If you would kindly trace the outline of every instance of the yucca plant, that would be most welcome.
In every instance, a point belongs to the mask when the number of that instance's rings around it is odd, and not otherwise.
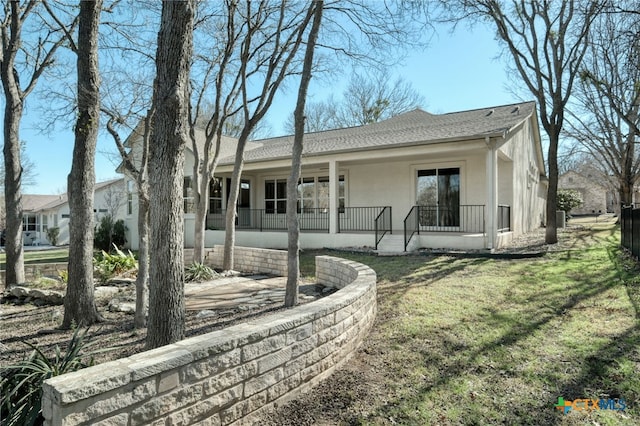
[[[42,395],[42,384],[46,379],[93,365],[93,357],[85,362],[82,350],[86,346],[85,337],[86,333],[76,329],[64,354],[57,345],[53,359],[48,358],[41,350],[30,343],[26,343],[33,351],[27,359],[17,364],[0,368],[0,417],[2,426],[41,425],[43,421],[41,405]]]
[[[204,281],[211,280],[217,277],[218,275],[213,269],[206,265],[198,262],[194,262],[188,266],[185,270],[185,282],[200,282]]]

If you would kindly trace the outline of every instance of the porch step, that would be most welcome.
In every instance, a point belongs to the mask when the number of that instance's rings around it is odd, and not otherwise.
[[[378,245],[377,252],[379,254],[399,254],[405,252],[404,247],[404,234],[386,234],[383,238]],[[407,251],[411,251],[416,248],[413,246],[414,240],[410,241],[409,247],[407,247]]]

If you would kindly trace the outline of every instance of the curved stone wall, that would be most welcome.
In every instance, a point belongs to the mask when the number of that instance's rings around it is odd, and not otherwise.
[[[340,290],[322,299],[268,316],[129,357],[49,379],[44,383],[43,410],[47,425],[73,425],[78,424],[105,425],[186,425],[198,423],[215,425],[248,424],[264,410],[276,403],[280,404],[315,385],[348,359],[369,332],[376,314],[376,276],[374,271],[365,265],[330,256],[317,256],[316,261],[316,275],[318,283],[336,287]]]

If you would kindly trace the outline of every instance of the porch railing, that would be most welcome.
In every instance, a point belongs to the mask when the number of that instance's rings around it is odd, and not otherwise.
[[[409,243],[411,239],[416,233],[419,234],[419,210],[420,206],[413,206],[407,215],[404,220],[404,251],[406,251]]]
[[[498,205],[498,226],[497,232],[507,232],[511,230],[510,226],[510,222],[511,216],[510,217],[511,210],[510,206],[506,205]]]
[[[444,208],[437,205],[415,205],[409,212],[406,217],[404,222],[405,240],[405,252],[413,235],[423,232],[453,232],[476,233],[485,233],[485,205],[464,205],[454,206],[450,208]]]
[[[391,207],[346,207],[338,209],[338,227],[337,232],[376,232],[377,226],[379,230],[391,230]],[[286,213],[270,211],[265,209],[238,209],[236,216],[236,229],[241,230],[272,231],[287,231]],[[301,231],[329,232],[330,219],[328,209],[322,208],[305,208],[297,213]],[[207,216],[206,229],[215,230],[225,230],[226,209]]]
[[[378,250],[378,245],[386,233],[392,233],[392,215],[391,217],[392,210],[391,206],[385,206],[375,219],[375,249]]]
[[[343,207],[338,210],[338,227],[337,232],[375,232],[376,228],[376,220],[385,209],[389,209],[389,218],[391,207],[381,207]],[[391,227],[389,219],[389,227]]]
[[[280,213],[263,209],[239,209],[236,213],[235,226],[239,230],[276,231],[287,231],[286,213]],[[316,208],[306,208],[297,213],[299,225],[301,231],[306,231],[329,232],[329,216],[326,209]],[[220,210],[219,213],[215,213],[207,215],[207,229],[214,230],[225,230],[226,210]]]

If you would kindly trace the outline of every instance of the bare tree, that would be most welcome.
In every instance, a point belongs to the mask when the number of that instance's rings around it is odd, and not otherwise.
[[[143,122],[144,126],[139,126],[133,131],[134,135],[141,131],[141,147],[137,150],[128,150],[115,127],[116,123],[123,121],[116,116],[112,115],[107,123],[107,130],[112,136],[120,155],[123,167],[127,175],[134,179],[138,200],[138,216],[137,220],[138,230],[138,271],[136,279],[136,308],[134,322],[135,328],[143,328],[147,324],[149,300],[149,238],[150,234],[149,213],[150,200],[148,174],[148,159],[152,117],[153,111],[149,111]],[[137,153],[139,157],[135,158]]]
[[[151,193],[150,215],[151,231],[150,260],[150,291],[147,348],[155,348],[183,339],[185,324],[183,243],[184,239],[183,206],[184,149],[189,139],[189,76],[193,45],[194,12],[195,6],[194,0],[163,2],[160,27],[158,35],[156,62],[157,73],[154,85],[153,103],[156,107],[151,134],[149,150],[149,178]]]
[[[0,33],[2,44],[2,50],[0,54],[0,78],[2,82],[5,98],[4,123],[4,181],[6,225],[6,261],[5,286],[25,281],[22,227],[22,202],[23,166],[21,158],[21,144],[19,129],[27,96],[34,90],[39,79],[45,70],[52,65],[55,52],[65,40],[65,34],[50,28],[44,21],[38,21],[40,1],[35,0],[21,2],[17,1],[2,1],[3,14],[0,18]],[[22,33],[28,22],[32,22],[33,35],[26,40]]]
[[[156,2],[146,2],[142,12],[130,4],[123,4],[122,19],[112,21],[104,25],[108,30],[104,36],[107,51],[116,53],[115,59],[107,55],[107,64],[102,68],[108,70],[108,74],[103,84],[103,96],[102,112],[106,117],[106,129],[114,141],[118,154],[116,160],[124,174],[131,180],[127,182],[126,194],[133,208],[133,192],[137,195],[138,263],[138,270],[136,278],[136,308],[133,327],[140,328],[146,327],[148,315],[149,297],[149,252],[150,232],[149,215],[150,195],[148,169],[149,145],[153,113],[152,100],[153,86],[149,83],[155,70],[154,46],[157,40],[157,31],[151,32],[149,28],[157,28],[160,15],[160,4]],[[136,63],[136,70],[131,70],[130,63]],[[130,135],[127,140],[122,139],[125,134]]]
[[[248,1],[242,11],[249,24],[240,47],[241,59],[239,73],[239,83],[241,98],[241,113],[244,123],[237,145],[225,220],[225,243],[223,265],[224,270],[233,270],[233,257],[235,241],[235,228],[236,206],[239,194],[240,182],[244,161],[245,146],[252,131],[268,111],[279,88],[291,71],[292,63],[297,59],[298,51],[313,13],[313,8],[305,8],[294,13],[286,7],[287,2],[283,1],[275,7],[265,2],[256,6]],[[264,73],[258,94],[252,97],[251,77],[259,72]],[[265,46],[261,56],[254,58],[250,55],[256,44]]]
[[[26,151],[26,142],[22,140],[20,150],[20,158],[22,170],[21,185],[22,188],[35,185],[36,183],[36,179],[38,175],[36,166],[33,162],[29,157]],[[4,162],[0,162],[0,192],[4,192],[5,167]]]
[[[307,39],[303,66],[294,114],[295,128],[294,142],[292,152],[292,162],[291,171],[287,183],[287,207],[288,249],[288,271],[284,305],[290,308],[298,303],[298,284],[300,275],[299,266],[299,224],[297,215],[298,185],[301,173],[302,156],[305,127],[305,105],[308,88],[312,75],[313,60],[317,39],[321,24],[324,4],[322,0],[310,3],[310,9],[314,9],[312,25]]]
[[[635,146],[640,136],[640,60],[640,15],[617,11],[617,7],[612,7],[594,23],[593,35],[581,74],[581,84],[576,97],[579,107],[571,115],[570,126],[567,133],[581,144],[604,169],[614,177],[620,202],[625,205],[633,203],[633,188],[640,175],[640,158]]]
[[[62,328],[68,329],[73,325],[89,325],[103,320],[95,305],[93,276],[94,198],[95,172],[95,153],[98,134],[100,110],[100,80],[98,62],[98,38],[102,0],[80,1],[78,40],[72,48],[77,54],[77,95],[78,113],[75,128],[75,138],[72,167],[68,179],[68,193],[70,213],[69,230],[69,246],[68,281],[64,304],[65,309]]]
[[[569,0],[557,2],[546,0],[513,0],[502,2],[491,0],[460,0],[453,2],[442,2],[449,20],[458,21],[462,19],[488,20],[495,26],[497,35],[502,42],[518,76],[537,101],[542,125],[548,137],[549,144],[547,157],[549,177],[546,212],[546,244],[557,243],[556,215],[557,205],[558,165],[557,157],[561,131],[565,123],[565,113],[588,46],[591,24],[601,9],[600,1]]]
[[[332,95],[328,100],[308,104],[306,112],[305,129],[308,132],[363,125],[383,120],[425,105],[425,98],[415,90],[411,84],[400,77],[394,81],[387,70],[380,71],[375,69],[364,74],[354,73],[340,100],[335,100]],[[292,132],[294,128],[291,117],[284,126]]]

